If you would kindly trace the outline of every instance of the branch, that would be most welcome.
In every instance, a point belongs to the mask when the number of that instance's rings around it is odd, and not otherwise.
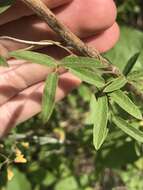
[[[77,36],[70,31],[67,27],[57,20],[56,16],[53,14],[41,0],[22,0],[23,2],[27,4],[29,8],[30,8],[44,20],[53,30],[54,31],[59,35],[68,46],[72,46],[71,47],[82,55],[90,57],[95,57],[99,59],[104,63],[105,63],[108,61],[104,59],[95,48],[93,48],[89,47],[82,42]]]
[[[52,30],[56,32],[67,45],[71,47],[82,55],[84,56],[96,58],[100,60],[104,65],[108,66],[108,69],[110,72],[111,70],[114,75],[118,76],[122,75],[118,68],[112,65],[103,57],[102,57],[96,49],[88,46],[84,43],[75,35],[63,24],[62,24],[50,10],[42,1],[43,0],[21,0],[26,4],[27,4],[29,8],[30,8],[38,15],[50,26]],[[126,86],[126,90],[131,92],[142,101],[143,101],[143,93],[138,90],[132,83],[128,82]]]

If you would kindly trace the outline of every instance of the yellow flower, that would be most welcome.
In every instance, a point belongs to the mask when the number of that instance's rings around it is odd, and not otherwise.
[[[9,181],[13,179],[12,178],[14,177],[14,174],[11,168],[9,166],[7,169],[7,178]]]
[[[143,120],[139,122],[140,127],[143,127]]]
[[[15,152],[16,156],[18,156],[22,154],[21,151],[22,150],[20,150],[17,148],[16,147]]]
[[[27,161],[25,157],[24,159],[24,156],[21,151],[20,151],[17,147],[15,151],[16,155],[16,158],[14,160],[15,163],[26,163]]]
[[[24,155],[21,155],[17,156],[14,160],[15,163],[26,163],[27,161],[24,157]]]
[[[58,128],[55,128],[54,131],[55,134],[58,139],[59,139],[60,143],[63,143],[65,140],[66,136],[64,131]]]
[[[21,145],[25,148],[29,148],[29,143],[27,142],[21,142]]]

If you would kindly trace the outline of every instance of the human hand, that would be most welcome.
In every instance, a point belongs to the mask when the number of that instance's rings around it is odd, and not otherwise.
[[[9,60],[8,63],[11,67],[7,68],[0,68],[0,136],[2,136],[8,132],[10,128],[30,118],[41,111],[41,100],[45,79],[50,70],[43,66],[36,64],[26,63],[26,61],[18,60]],[[115,22],[116,16],[116,8],[113,0],[88,0],[86,3],[81,0],[43,0],[49,8],[53,9],[53,11],[57,16],[57,18],[70,28],[70,30],[78,36],[88,45],[96,48],[101,52],[105,52],[114,46],[119,37],[119,28]],[[58,40],[58,38],[54,32],[52,32],[50,28],[20,1],[17,0],[14,6],[0,16],[0,35],[11,36],[20,39],[38,41],[47,39],[54,40]],[[71,90],[80,84],[80,80],[71,74],[69,73],[61,74],[56,96],[56,101],[58,101],[68,94]],[[26,45],[7,40],[0,40],[0,44],[6,51],[10,51],[26,47]],[[53,56],[58,59],[64,57],[66,53],[59,49],[51,47],[40,50],[43,52]]]

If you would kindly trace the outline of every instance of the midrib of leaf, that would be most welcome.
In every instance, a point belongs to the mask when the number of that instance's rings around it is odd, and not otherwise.
[[[56,90],[58,83],[58,74],[56,73],[52,73],[48,75],[45,86],[44,91],[43,97],[42,100],[42,111],[41,116],[42,114],[42,119],[43,123],[49,122],[48,121],[53,111],[55,104],[55,100]]]
[[[87,69],[81,68],[74,68],[70,69],[70,72],[74,74],[74,75],[78,77],[83,81],[89,84],[96,86],[98,88],[100,88],[104,86],[105,84],[104,80],[100,75],[96,74],[96,72],[91,71]]]
[[[87,57],[75,56],[69,56],[65,57],[65,58],[61,60],[61,65],[62,65],[68,68],[84,68],[95,69],[93,70],[97,69],[101,69],[106,67],[104,65],[100,63],[100,61],[94,58]]]
[[[139,109],[131,100],[123,91],[119,90],[115,91],[109,94],[109,95],[113,101],[117,103],[121,108],[134,117],[141,120],[142,119],[142,115],[140,110]]]
[[[118,90],[124,86],[127,82],[127,79],[124,77],[119,77],[115,79],[110,82],[109,85],[108,84],[104,90],[102,91],[107,93],[108,92],[112,92]]]
[[[107,97],[105,96],[101,97],[99,97],[97,101],[95,100],[96,101],[95,112],[95,116],[93,132],[93,142],[96,149],[97,151],[100,148],[104,141],[107,135],[108,131],[107,127],[108,117],[108,106]]]
[[[13,51],[9,53],[9,56],[12,57],[19,59],[21,59],[35,63],[43,65],[50,67],[55,67],[56,65],[56,60],[53,58],[45,54],[35,52],[31,51],[27,51],[17,50],[18,51]]]
[[[142,142],[143,144],[143,132],[142,132],[138,129],[132,126],[126,122],[126,121],[119,117],[115,116],[113,116],[112,121],[113,119],[113,123],[115,123],[115,125],[125,132],[125,133],[129,135],[136,140]]]

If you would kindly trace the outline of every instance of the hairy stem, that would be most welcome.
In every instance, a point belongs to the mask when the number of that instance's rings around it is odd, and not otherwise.
[[[66,42],[68,46],[72,46],[71,47],[82,55],[92,57],[96,57],[100,59],[101,61],[106,62],[107,62],[104,58],[100,56],[99,52],[95,49],[87,46],[75,35],[63,24],[57,20],[56,16],[53,14],[41,0],[21,0],[24,2],[35,12],[44,20],[45,20],[48,25],[65,41],[63,42]]]
[[[26,4],[27,4],[29,8],[30,8],[38,15],[50,26],[52,30],[56,32],[67,45],[71,47],[82,55],[84,56],[93,57],[98,59],[104,64],[108,66],[108,70],[110,71],[117,76],[123,75],[122,74],[118,68],[112,65],[103,57],[102,57],[96,49],[88,46],[84,43],[75,35],[63,24],[62,24],[50,10],[42,1],[43,0],[21,0]],[[143,93],[138,90],[133,84],[129,83],[127,83],[126,88],[126,90],[130,91],[142,101],[143,101]]]

